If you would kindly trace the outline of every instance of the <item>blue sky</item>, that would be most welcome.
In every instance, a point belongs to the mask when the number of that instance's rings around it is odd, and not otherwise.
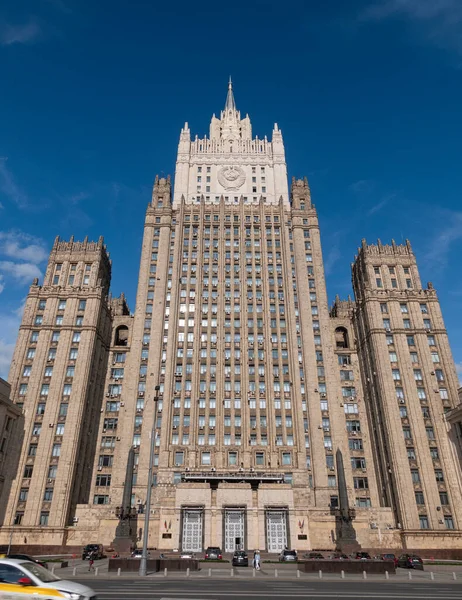
[[[409,238],[418,257],[423,282],[432,280],[439,293],[456,362],[462,372],[462,321],[457,317],[462,303],[462,178],[461,157],[462,119],[462,4],[459,0],[330,0],[323,2],[308,0],[236,0],[225,3],[207,0],[160,2],[129,0],[3,0],[0,13],[0,376],[6,377],[21,315],[21,306],[33,276],[42,276],[54,236],[82,238],[104,236],[113,260],[113,293],[125,292],[133,310],[144,215],[155,173],[173,174],[180,128],[187,119],[194,135],[207,133],[211,115],[224,105],[228,75],[232,73],[238,109],[250,115],[255,135],[269,135],[275,120],[282,127],[290,176],[308,176],[319,213],[330,299],[350,293],[350,264],[361,239],[389,241]]]

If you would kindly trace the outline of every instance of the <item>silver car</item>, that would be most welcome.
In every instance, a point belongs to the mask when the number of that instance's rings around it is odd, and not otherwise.
[[[50,588],[58,591],[66,598],[70,600],[96,600],[96,593],[90,588],[73,581],[61,579],[40,565],[19,559],[0,559],[0,580],[4,583],[8,583],[17,584],[20,579],[28,578],[33,585],[43,588]]]

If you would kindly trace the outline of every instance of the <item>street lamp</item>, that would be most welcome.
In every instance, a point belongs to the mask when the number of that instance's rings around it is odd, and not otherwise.
[[[151,433],[150,448],[149,467],[147,488],[146,493],[146,503],[145,518],[143,536],[142,554],[140,562],[139,575],[142,576],[147,576],[147,551],[149,531],[151,497],[151,493],[153,485],[152,471],[153,469],[155,445],[156,430],[157,410],[158,395],[160,388],[159,384],[155,387],[154,408],[154,412],[153,423]]]

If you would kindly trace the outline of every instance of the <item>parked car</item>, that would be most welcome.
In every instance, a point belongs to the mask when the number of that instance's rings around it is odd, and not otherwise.
[[[280,553],[279,557],[279,561],[282,562],[295,562],[298,560],[297,557],[297,552],[294,550],[285,549]]]
[[[348,555],[341,553],[335,553],[331,555],[330,558],[334,560],[347,560],[349,559]]]
[[[135,549],[131,554],[131,558],[135,558],[140,559],[142,558],[142,549]],[[148,558],[150,555],[149,550],[147,553]]]
[[[248,557],[247,553],[244,551],[235,551],[233,555],[232,562],[232,566],[242,566],[247,567],[249,566]]]
[[[424,570],[424,567],[423,563],[422,558],[417,555],[409,554],[401,554],[397,560],[397,566],[403,568],[411,568],[415,569]]]
[[[77,582],[61,579],[40,565],[29,561],[24,561],[20,559],[14,559],[6,558],[0,560],[0,582],[7,584],[31,585],[42,588],[49,588],[61,592],[64,597],[71,598],[77,598],[80,600],[96,600],[96,594],[92,589]]]
[[[303,558],[310,560],[324,560],[324,556],[321,553],[317,552],[308,552],[310,553],[305,553],[303,556]]]
[[[94,560],[100,559],[104,557],[103,544],[87,544],[84,548],[82,552],[82,560],[86,560],[89,559],[92,553]]]
[[[25,554],[10,554],[5,557],[5,558],[18,559],[35,563],[41,565],[42,567],[47,568],[47,564],[35,558]]]
[[[380,560],[389,561],[393,561],[396,567],[397,561],[397,557],[392,553],[384,553],[386,554],[382,554],[378,557]]]
[[[355,559],[364,560],[371,560],[371,556],[366,552],[356,552],[354,557]]]
[[[180,553],[180,559],[195,559],[196,557],[194,552],[184,551]]]
[[[222,552],[220,548],[218,547],[208,547],[205,552],[205,560],[221,560],[222,558]]]

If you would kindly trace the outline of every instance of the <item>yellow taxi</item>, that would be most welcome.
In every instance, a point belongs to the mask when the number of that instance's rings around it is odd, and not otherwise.
[[[25,577],[24,580],[29,580],[22,583],[20,581],[16,584],[0,582],[0,600],[11,600],[24,599],[31,600],[37,598],[44,600],[53,600],[57,598],[66,598],[63,594],[57,590],[39,587],[33,584],[31,580]]]

